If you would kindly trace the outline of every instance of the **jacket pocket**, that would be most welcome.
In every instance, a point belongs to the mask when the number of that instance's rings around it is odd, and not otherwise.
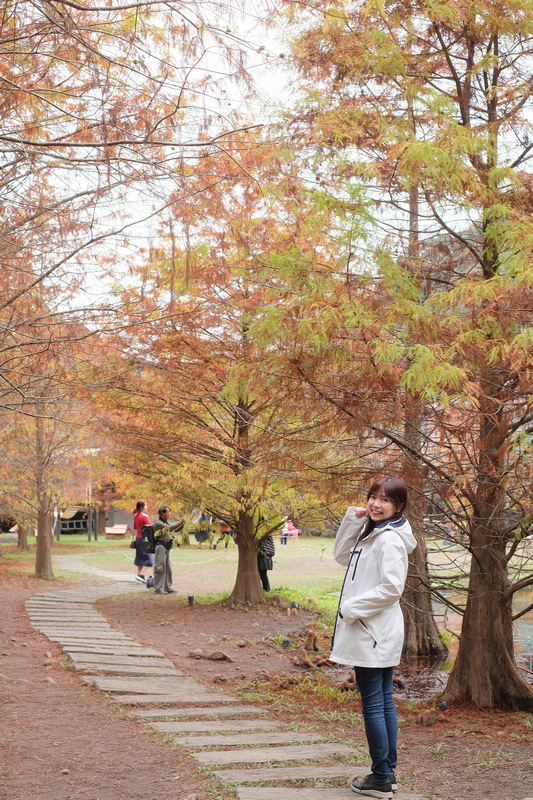
[[[379,643],[378,639],[375,636],[368,626],[363,620],[359,619],[359,621],[361,625],[372,640],[373,642],[373,648],[375,648]]]

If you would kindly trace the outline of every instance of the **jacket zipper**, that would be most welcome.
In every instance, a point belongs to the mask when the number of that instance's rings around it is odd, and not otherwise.
[[[356,551],[355,548],[351,556],[353,556],[356,552],[357,554],[357,558],[355,562],[354,567],[352,578],[352,581],[356,580],[355,579],[355,575],[358,564],[359,559],[362,552],[362,550],[360,549]],[[344,585],[343,583],[343,587],[344,589]]]
[[[357,557],[352,578],[353,581],[359,558],[361,554],[361,550],[356,551],[356,549],[358,542],[357,542],[352,551],[350,557],[350,561],[347,568],[343,582],[340,595],[336,621],[333,635],[331,641],[330,650],[332,650],[334,645],[336,631],[338,619],[340,616],[340,606],[342,599],[345,584],[348,577],[349,571],[351,567],[351,563],[354,556],[357,552]]]

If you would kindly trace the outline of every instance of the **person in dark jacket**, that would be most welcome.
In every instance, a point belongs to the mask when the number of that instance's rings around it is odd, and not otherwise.
[[[170,508],[167,506],[161,506],[158,512],[159,516],[153,525],[156,544],[155,548],[153,573],[154,575],[154,594],[161,594],[176,593],[176,590],[172,588],[172,570],[170,558],[170,551],[172,548],[174,540],[172,533],[181,530],[185,524],[183,520],[171,525],[168,521],[170,514]]]
[[[268,535],[259,543],[257,558],[258,571],[261,579],[262,585],[264,591],[270,591],[270,585],[267,572],[273,568],[272,558],[275,554],[275,545],[272,535]]]

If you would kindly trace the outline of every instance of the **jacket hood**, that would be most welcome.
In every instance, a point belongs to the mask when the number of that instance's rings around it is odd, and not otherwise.
[[[369,536],[369,539],[386,530],[395,532],[403,540],[407,553],[409,554],[414,551],[417,545],[416,537],[414,537],[410,523],[402,515],[398,518],[393,518],[375,527]]]

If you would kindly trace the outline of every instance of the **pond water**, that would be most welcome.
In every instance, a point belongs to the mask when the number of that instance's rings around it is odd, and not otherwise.
[[[530,611],[515,622],[514,627],[515,650],[518,656],[524,656],[529,653],[530,668],[531,670],[531,659],[533,656],[533,611]],[[533,586],[517,593],[515,602],[513,606],[515,613],[529,606],[533,603]]]
[[[417,658],[403,659],[397,671],[403,685],[398,687],[397,696],[418,700],[428,699],[445,688],[448,674],[455,659],[458,645],[458,633],[460,635],[462,616],[445,608],[442,604],[434,603],[434,610],[441,630],[453,633],[449,643],[450,651],[446,659]],[[514,623],[515,656],[518,665],[528,670],[533,671],[533,611],[530,611]],[[516,594],[513,608],[515,613],[529,606],[533,601],[533,586]],[[460,602],[464,601],[461,597],[450,594],[450,600]],[[533,675],[522,673],[526,680],[533,682]]]
[[[460,614],[445,608],[442,604],[434,602],[434,611],[439,623],[441,631],[445,629],[453,634],[450,643],[450,659],[453,663],[457,649],[458,641],[457,635],[460,634],[462,618]],[[525,654],[533,654],[533,610],[514,622],[514,630],[515,652],[517,656]],[[533,604],[533,586],[516,593],[513,605],[514,614]],[[464,603],[464,598],[449,593],[450,600],[458,603]]]

